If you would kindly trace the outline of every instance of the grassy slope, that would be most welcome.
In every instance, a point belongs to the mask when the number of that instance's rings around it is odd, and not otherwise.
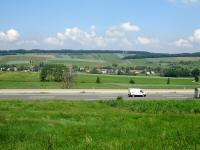
[[[169,85],[166,84],[168,78],[154,77],[130,76],[105,75],[96,75],[95,75],[81,74],[77,76],[77,83],[74,88],[89,88],[87,89],[96,88],[114,88],[116,89],[132,87],[151,88],[192,88],[197,87],[200,85],[197,83],[192,82],[193,78],[171,78],[171,84]],[[0,75],[0,89],[7,89],[12,88],[10,89],[22,88],[35,89],[56,88],[58,89],[63,87],[62,83],[54,82],[40,82],[39,79],[39,74],[37,73],[33,73],[13,72],[1,72]],[[101,81],[100,85],[95,82],[97,76],[99,76],[101,80]],[[135,82],[135,84],[129,84],[129,80],[132,78]]]
[[[114,53],[112,54],[27,54],[21,55],[23,54],[16,55],[4,56],[0,56],[0,64],[28,64],[31,59],[35,64],[43,62],[51,63],[54,63],[71,64],[79,66],[88,66],[92,67],[97,66],[104,66],[111,65],[114,63],[119,65],[120,66],[132,66],[130,67],[139,66],[146,66],[154,68],[160,66],[164,68],[165,67],[169,66],[170,63],[178,63],[181,61],[188,62],[190,62],[184,65],[180,65],[187,68],[198,68],[200,64],[200,57],[190,57],[162,58],[153,58],[125,60],[121,59],[126,56],[128,55],[126,54],[120,54]]]
[[[6,73],[0,73],[0,88],[11,89],[15,89],[19,88],[26,89],[26,88],[31,89],[31,88],[35,89],[39,89],[44,88],[44,89],[49,88],[62,88],[62,85],[60,83],[54,82],[40,82],[39,78],[39,74],[37,73],[33,73],[15,72],[8,72]]]
[[[78,79],[79,87],[82,88],[86,87],[89,88],[113,88],[124,88],[133,87],[152,88],[195,88],[193,87],[200,85],[197,83],[192,82],[193,79],[191,78],[171,78],[171,84],[169,85],[166,84],[167,80],[167,78],[157,77],[136,76],[125,76],[107,75],[81,75]],[[102,82],[101,84],[96,84],[95,81],[97,76],[99,76]],[[131,78],[135,81],[135,84],[129,84],[129,82]]]
[[[124,149],[191,149],[200,148],[200,101],[132,101],[110,101],[106,102],[98,101],[88,102],[50,101],[12,101],[0,101],[0,149],[30,149],[32,150],[45,149]]]
[[[4,56],[0,56],[0,64],[28,64],[30,61],[31,60],[34,62],[40,63],[41,62],[47,62],[45,61],[53,59],[55,58],[54,55],[49,55],[43,54],[45,55],[30,54],[27,54],[23,55],[16,55]]]

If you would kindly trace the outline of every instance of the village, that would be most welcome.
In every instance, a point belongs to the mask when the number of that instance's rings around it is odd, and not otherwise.
[[[121,67],[115,66],[111,65],[113,66],[94,67],[90,67],[86,66],[84,67],[72,66],[73,71],[81,73],[96,74],[105,74],[122,75],[156,75],[156,74],[154,70],[145,69],[147,68],[142,69],[135,67]],[[43,67],[46,64],[41,63],[39,64],[19,65],[15,65],[1,64],[0,67],[0,71],[3,72],[40,72]]]

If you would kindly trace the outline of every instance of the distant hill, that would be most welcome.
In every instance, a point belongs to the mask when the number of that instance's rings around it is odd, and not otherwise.
[[[136,55],[132,55],[124,57],[123,59],[135,59],[150,58],[157,58],[172,57],[200,57],[200,52],[192,53],[182,53],[176,54],[160,53],[151,53],[147,52],[145,53],[139,53],[141,54],[137,53]]]
[[[123,58],[124,59],[134,59],[151,58],[155,58],[172,57],[200,57],[200,52],[192,53],[181,53],[177,54],[159,53],[154,53],[143,51],[131,51],[113,50],[73,50],[69,49],[57,50],[42,50],[38,49],[30,50],[19,49],[17,50],[0,50],[0,55],[15,55],[20,54],[37,53],[46,53],[63,54],[79,54],[96,53],[117,53],[124,54],[122,53],[129,55]]]

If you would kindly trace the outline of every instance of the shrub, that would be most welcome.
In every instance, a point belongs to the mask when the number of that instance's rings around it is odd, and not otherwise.
[[[99,83],[97,84],[101,83],[101,80],[99,76],[96,78],[96,83]]]
[[[123,97],[122,96],[118,96],[116,99],[116,101],[123,101]]]
[[[167,84],[170,84],[170,78],[167,79]]]
[[[130,79],[129,83],[131,84],[135,84],[135,81],[132,79]]]

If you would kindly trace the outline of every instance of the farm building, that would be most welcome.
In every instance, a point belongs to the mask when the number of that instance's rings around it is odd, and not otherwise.
[[[146,71],[142,70],[130,70],[127,72],[132,73],[139,74],[140,73],[144,73]]]

